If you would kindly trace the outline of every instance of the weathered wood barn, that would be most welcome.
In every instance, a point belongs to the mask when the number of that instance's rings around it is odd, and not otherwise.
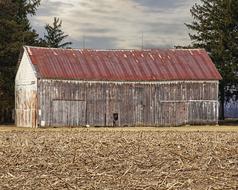
[[[56,49],[32,47],[24,47],[24,50],[16,77],[15,86],[16,110],[16,125],[26,127],[63,126],[133,126],[137,125],[150,126],[176,126],[186,124],[216,124],[218,120],[218,87],[221,77],[215,66],[205,51],[200,49],[190,50],[181,50],[177,49],[163,50],[86,50]]]

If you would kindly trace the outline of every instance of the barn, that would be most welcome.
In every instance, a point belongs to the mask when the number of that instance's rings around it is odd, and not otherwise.
[[[215,66],[204,49],[171,49],[163,50],[159,49],[149,50],[85,50],[43,48],[24,46],[15,81],[15,100],[16,122],[16,126],[27,127],[69,126],[177,126],[186,124],[190,125],[197,124],[217,124],[219,107],[218,96],[218,88],[221,77]]]

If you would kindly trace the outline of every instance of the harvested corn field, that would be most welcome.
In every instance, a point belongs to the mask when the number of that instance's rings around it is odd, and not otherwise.
[[[0,128],[0,189],[87,189],[171,189],[238,189],[238,131],[234,128],[216,131],[195,129],[191,130],[180,128],[173,130],[166,128],[152,128],[144,129],[137,128],[119,129],[47,129],[31,130],[33,129]]]

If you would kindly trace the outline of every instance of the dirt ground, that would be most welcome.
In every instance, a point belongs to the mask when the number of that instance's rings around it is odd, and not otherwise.
[[[201,190],[210,189],[238,189],[238,127],[232,126],[215,127],[211,126],[164,128],[90,128],[32,129],[16,128],[12,126],[2,126],[0,129],[0,189],[35,189],[103,189],[107,190],[122,189],[145,189],[149,190],[158,189],[165,189],[169,190],[178,189],[197,189]]]

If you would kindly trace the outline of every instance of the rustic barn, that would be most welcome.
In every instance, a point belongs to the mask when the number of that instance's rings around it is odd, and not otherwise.
[[[218,121],[218,87],[221,77],[214,64],[205,51],[200,49],[188,50],[179,49],[161,50],[86,50],[56,49],[32,47],[25,47],[16,77],[15,91],[16,105],[16,125],[26,127],[65,126],[133,126],[137,125],[148,126],[176,126],[186,124],[216,124]]]

